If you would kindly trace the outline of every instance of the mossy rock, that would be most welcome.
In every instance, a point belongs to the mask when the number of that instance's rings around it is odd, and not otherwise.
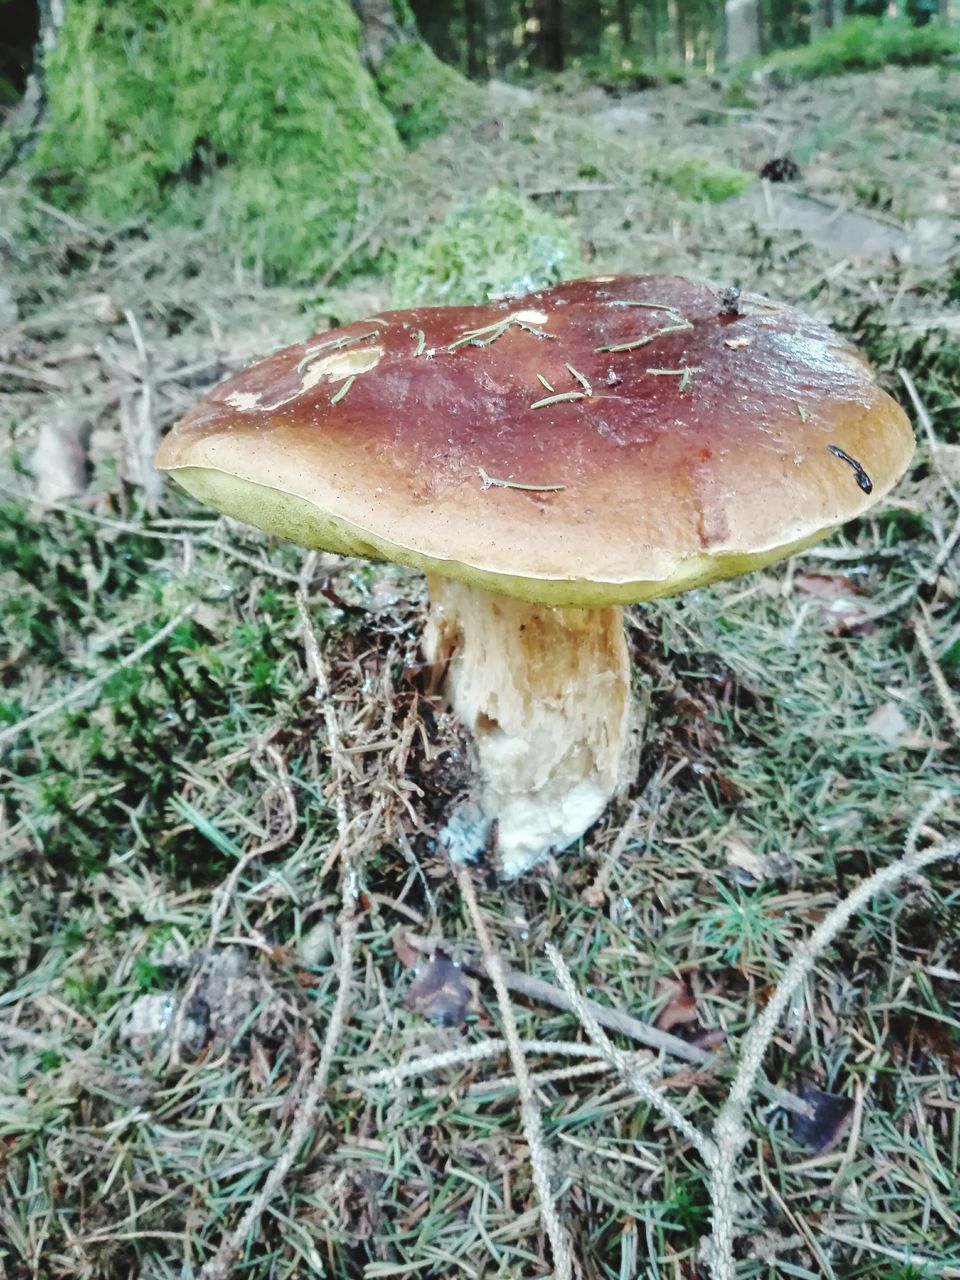
[[[394,303],[402,307],[427,303],[478,304],[498,295],[523,293],[581,274],[584,268],[577,241],[571,230],[557,218],[534,208],[527,200],[497,187],[476,201],[456,208],[422,247],[411,247],[399,255],[394,278]]]
[[[142,217],[206,222],[212,210],[228,244],[264,264],[269,274],[306,279],[327,263],[336,246],[350,236],[360,194],[402,149],[392,120],[359,56],[359,26],[347,0],[243,0],[228,4],[182,0],[139,0],[138,4],[87,0],[68,5],[66,22],[47,68],[48,118],[33,161],[50,198],[112,224]]]
[[[755,176],[731,167],[703,152],[679,150],[666,152],[663,159],[659,154],[652,157],[650,173],[653,180],[671,190],[682,199],[701,202],[718,203],[741,194],[756,182]]]

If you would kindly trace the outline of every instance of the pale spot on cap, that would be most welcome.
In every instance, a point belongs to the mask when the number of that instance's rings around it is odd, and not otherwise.
[[[376,346],[354,347],[328,355],[311,363],[305,370],[300,391],[306,391],[324,381],[338,381],[370,371],[379,363],[382,355],[382,349]]]
[[[255,409],[260,406],[260,399],[258,395],[250,392],[234,391],[225,398],[225,403],[241,411],[247,411]]]
[[[857,351],[851,348],[835,346],[830,348],[833,356],[848,367],[858,372],[864,373],[876,382],[875,372],[867,359]]]
[[[549,320],[549,316],[544,312],[532,309],[518,311],[513,313],[513,319],[520,322],[539,325],[544,324]]]

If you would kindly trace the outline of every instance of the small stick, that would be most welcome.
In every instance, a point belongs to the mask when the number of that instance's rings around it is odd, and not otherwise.
[[[279,1192],[316,1120],[316,1115],[325,1092],[331,1065],[343,1031],[352,984],[353,955],[358,926],[356,911],[359,882],[354,868],[348,863],[344,869],[343,904],[340,916],[340,952],[337,976],[337,994],[327,1027],[320,1058],[306,1094],[298,1110],[282,1152],[275,1162],[262,1187],[234,1230],[223,1240],[214,1258],[205,1264],[200,1273],[201,1280],[227,1280],[234,1260],[246,1241],[248,1234],[256,1229],[262,1215]]]
[[[912,625],[920,649],[926,662],[941,704],[956,734],[960,737],[960,707],[954,694],[934,653],[931,637],[923,620],[914,618]]]
[[[548,484],[544,485],[512,481],[491,476],[482,468],[478,468],[478,473],[484,489],[492,487],[520,490],[534,492],[558,492],[567,489],[565,484]],[[566,393],[570,395],[578,395],[578,393]]]
[[[359,232],[333,260],[315,286],[316,291],[324,290],[332,281],[349,259],[370,240],[379,228],[380,222],[373,222]]]
[[[520,1100],[521,1121],[529,1150],[534,1183],[540,1203],[541,1218],[551,1246],[554,1264],[554,1280],[572,1280],[573,1253],[569,1237],[556,1208],[550,1183],[551,1161],[544,1139],[539,1105],[534,1093],[504,977],[502,962],[494,947],[478,902],[469,870],[464,865],[452,864],[453,872],[481,947],[486,967],[494,986]]]
[[[410,1061],[351,1078],[347,1083],[362,1088],[385,1085],[397,1088],[408,1079],[453,1067],[460,1067],[497,1058],[510,1049],[505,1039],[495,1038],[443,1052],[417,1057]],[[594,1046],[568,1041],[543,1041],[534,1039],[519,1041],[524,1054],[601,1059],[603,1055]]]
[[[584,1002],[598,1022],[609,1030],[627,1037],[654,1050],[700,1067],[711,1069],[720,1064],[718,1056],[619,1010],[588,999]],[[509,968],[504,968],[504,979],[509,989],[532,1000],[569,1012],[575,1012],[568,996],[561,990],[546,981]],[[772,1102],[789,1112],[809,1118],[813,1113],[812,1107],[790,1092],[780,1089],[763,1078],[759,1086],[761,1092]],[[412,933],[405,933],[407,940],[420,951],[431,951],[440,947],[455,955],[459,945],[452,941],[425,938]],[[490,978],[481,961],[465,958],[462,963],[465,970],[472,975]]]
[[[590,906],[600,907],[605,901],[608,880],[636,829],[644,797],[640,796],[635,801],[623,825],[607,855],[601,868],[591,884],[581,892],[581,899]]]
[[[708,1164],[717,1157],[712,1142],[696,1128],[662,1092],[654,1087],[626,1053],[616,1048],[601,1027],[578,989],[562,956],[556,947],[548,943],[546,947],[547,956],[553,966],[560,985],[570,1001],[573,1009],[594,1044],[627,1085],[639,1096],[656,1108],[673,1127],[694,1146]]]
[[[529,408],[534,410],[560,403],[578,401],[588,397],[589,393],[582,391],[568,391],[566,392],[556,393],[538,400],[530,405]]]
[[[905,368],[899,367],[898,374],[906,389],[920,423],[926,436],[930,450],[931,461],[941,482],[956,505],[960,506],[960,493],[942,467],[939,456],[941,447],[935,433],[931,417],[920,397],[912,376]]]

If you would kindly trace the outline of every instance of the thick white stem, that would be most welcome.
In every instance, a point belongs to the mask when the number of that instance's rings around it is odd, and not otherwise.
[[[446,579],[430,578],[431,609],[423,645],[428,661],[447,664],[445,691],[454,712],[474,738],[478,773],[477,820],[472,827],[460,815],[443,835],[454,856],[472,856],[482,846],[492,823],[496,822],[498,867],[505,878],[513,878],[579,838],[601,814],[622,782],[630,730],[630,669],[620,607],[579,609],[530,604]]]

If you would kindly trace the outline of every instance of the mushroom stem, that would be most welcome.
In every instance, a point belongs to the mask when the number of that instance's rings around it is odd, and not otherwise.
[[[620,607],[569,608],[527,603],[444,578],[429,577],[431,607],[423,646],[428,661],[446,664],[445,693],[460,722],[473,734],[479,786],[475,805],[463,804],[440,835],[454,858],[471,858],[484,847],[495,821],[497,864],[503,878],[513,878],[579,838],[600,816],[622,782],[630,732],[630,668]]]

